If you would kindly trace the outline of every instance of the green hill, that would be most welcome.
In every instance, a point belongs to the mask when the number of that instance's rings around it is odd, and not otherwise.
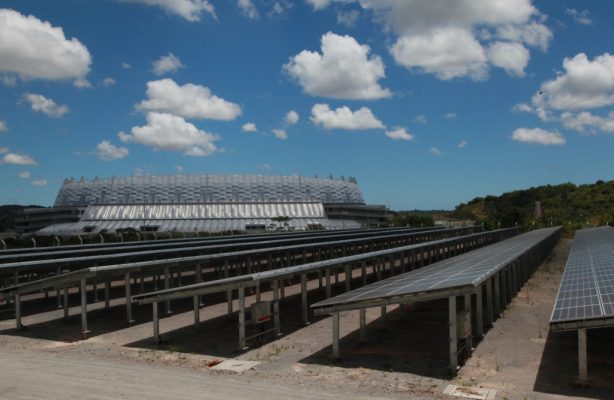
[[[614,224],[614,181],[598,181],[594,184],[576,185],[570,183],[533,187],[529,189],[515,191],[496,196],[479,197],[457,206],[451,216],[460,219],[472,219],[489,227],[522,225],[526,229],[555,225],[563,225],[569,231],[573,231],[583,226],[594,226],[610,224]],[[534,218],[535,201],[540,201],[542,210],[542,218]]]

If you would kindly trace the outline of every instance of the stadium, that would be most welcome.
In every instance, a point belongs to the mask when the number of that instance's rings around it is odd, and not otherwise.
[[[59,191],[53,208],[26,210],[19,224],[19,232],[24,233],[36,233],[42,235],[80,235],[131,229],[143,231],[175,232],[214,232],[236,230],[243,231],[327,229],[346,229],[378,224],[385,221],[389,211],[385,206],[366,205],[355,178],[325,179],[296,176],[228,175],[203,174],[199,175],[137,176],[118,178],[85,180],[66,179]]]

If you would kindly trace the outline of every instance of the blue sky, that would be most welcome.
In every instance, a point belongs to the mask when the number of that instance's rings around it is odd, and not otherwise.
[[[475,197],[545,184],[582,183],[614,179],[613,137],[614,129],[614,57],[612,48],[614,5],[607,1],[409,0],[60,0],[52,1],[4,0],[0,8],[0,203],[51,205],[64,178],[128,176],[133,174],[236,173],[356,177],[368,203],[384,204],[396,210],[449,208]]]

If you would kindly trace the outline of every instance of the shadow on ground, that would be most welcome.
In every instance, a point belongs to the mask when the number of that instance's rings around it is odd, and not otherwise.
[[[614,399],[614,328],[587,330],[589,387],[579,387],[576,382],[578,372],[577,331],[549,333],[534,386],[534,391],[544,393],[568,396],[574,396],[601,399]]]

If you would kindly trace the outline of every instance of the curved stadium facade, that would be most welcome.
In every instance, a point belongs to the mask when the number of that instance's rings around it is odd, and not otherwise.
[[[287,227],[293,229],[308,229],[314,227],[329,229],[356,228],[365,224],[382,221],[388,211],[384,206],[366,206],[358,185],[354,179],[345,180],[321,179],[296,176],[228,175],[203,174],[198,175],[147,176],[86,180],[66,179],[57,196],[53,210],[81,209],[83,213],[78,222],[53,224],[36,232],[42,234],[74,235],[130,228],[138,230],[191,232],[200,231],[259,230],[275,228],[284,223],[273,220],[277,217],[288,217]]]

